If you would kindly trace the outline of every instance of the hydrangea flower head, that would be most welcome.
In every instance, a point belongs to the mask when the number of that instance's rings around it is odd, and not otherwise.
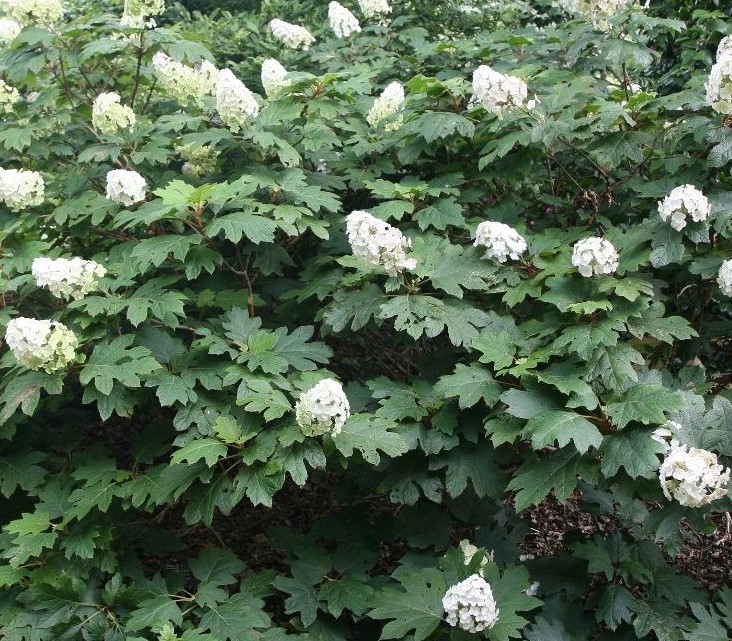
[[[519,259],[521,254],[527,250],[526,240],[513,228],[500,222],[484,221],[477,226],[474,246],[482,246],[486,248],[485,258],[494,258],[503,264],[509,257],[515,260]]]
[[[487,65],[481,65],[474,71],[472,83],[473,87],[473,94],[471,102],[481,104],[487,111],[496,115],[500,118],[508,108],[522,106],[528,97],[528,88],[525,82],[517,77],[501,74]]]
[[[273,58],[268,58],[263,61],[261,69],[261,82],[267,97],[272,98],[276,97],[283,89],[287,87],[290,83],[286,78],[288,72],[283,65]]]
[[[17,89],[9,85],[0,78],[0,112],[11,113],[15,104],[20,98],[20,94]]]
[[[382,17],[392,12],[392,9],[387,0],[358,0],[359,7],[365,18]]]
[[[124,5],[123,14],[121,20],[122,24],[127,27],[141,29],[145,27],[154,27],[156,22],[148,17],[162,14],[165,9],[165,5],[164,0],[125,0]]]
[[[121,98],[118,93],[113,92],[99,94],[94,101],[92,109],[92,123],[95,128],[102,133],[112,135],[124,130],[132,130],[136,122],[136,118],[134,112],[131,108],[120,103]]]
[[[390,276],[395,276],[404,270],[413,270],[417,264],[415,259],[407,258],[405,250],[411,246],[411,241],[403,236],[400,230],[364,211],[356,210],[347,216],[347,236],[352,248],[353,253],[368,263],[374,265],[382,265]]]
[[[13,41],[21,31],[22,27],[17,21],[4,17],[0,19],[0,44],[6,45]]]
[[[11,210],[18,211],[42,204],[44,200],[45,184],[41,174],[35,171],[10,169],[8,170],[0,168],[0,198]]]
[[[158,82],[163,91],[172,97],[182,102],[186,102],[190,99],[199,100],[206,96],[212,96],[215,92],[219,71],[211,62],[205,60],[192,67],[179,62],[162,52],[158,52],[154,56],[152,62]]]
[[[720,464],[715,454],[706,450],[690,447],[673,440],[664,460],[659,469],[659,478],[663,492],[667,499],[675,499],[682,505],[692,507],[699,507],[707,504],[726,495],[726,486],[730,477],[730,470],[725,468]]]
[[[237,79],[229,69],[223,69],[219,73],[216,89],[216,106],[222,121],[231,131],[235,133],[241,130],[247,121],[257,116],[259,112],[259,106],[250,90],[246,87],[244,83]]]
[[[353,13],[338,2],[334,0],[329,3],[328,12],[330,27],[338,38],[348,38],[351,34],[362,31],[358,21]]]
[[[492,628],[499,619],[499,611],[489,584],[481,575],[476,573],[459,583],[450,587],[445,594],[442,601],[443,607],[446,613],[446,620],[452,626],[457,626],[466,631],[474,633],[479,632]]]
[[[272,19],[269,24],[271,32],[275,38],[290,48],[307,50],[315,41],[314,36],[306,29],[298,25],[291,24],[279,19]]]
[[[307,436],[316,436],[328,433],[334,436],[340,433],[344,424],[350,415],[350,406],[347,398],[340,383],[332,379],[323,379],[310,389],[301,394],[295,408],[297,422],[303,432]]]
[[[566,12],[577,15],[581,17],[592,24],[594,28],[604,32],[609,30],[611,26],[610,21],[612,17],[626,9],[635,2],[633,0],[559,0],[559,4]]]
[[[611,242],[603,238],[596,237],[580,239],[573,247],[572,263],[578,270],[582,276],[589,277],[593,275],[609,274],[613,273],[617,270],[619,263],[619,256]]]
[[[705,221],[709,218],[711,211],[710,203],[704,194],[693,186],[688,184],[674,188],[658,205],[659,215],[664,222],[668,221],[673,229],[680,231],[687,225],[687,215],[695,222]]]
[[[47,287],[54,296],[64,299],[80,299],[98,287],[98,279],[106,275],[106,269],[95,261],[87,260],[77,257],[70,259],[61,258],[55,259],[44,257],[38,257],[32,262],[31,272],[39,287]]]
[[[6,329],[5,340],[18,362],[27,368],[33,370],[43,370],[49,373],[63,369],[75,361],[78,342],[74,333],[59,322],[19,317],[9,321]]]
[[[4,0],[2,8],[7,15],[21,25],[24,26],[32,24],[38,24],[42,26],[50,26],[60,21],[63,16],[64,10],[60,0]]]
[[[128,207],[145,200],[146,196],[146,189],[147,185],[145,180],[138,172],[130,170],[118,169],[107,172],[106,193],[106,197],[111,200],[123,206]]]
[[[366,118],[368,123],[373,127],[377,126],[379,122],[397,113],[402,106],[405,100],[405,95],[403,86],[398,81],[393,81],[384,89],[380,96],[376,98]],[[402,123],[401,117],[387,124],[386,130],[394,130],[400,127]]]
[[[723,262],[719,270],[717,281],[722,292],[727,296],[732,296],[732,259],[728,259]]]
[[[726,37],[720,44],[716,62],[712,67],[708,78],[705,84],[706,94],[706,102],[717,112],[724,115],[732,115],[732,45]]]
[[[181,171],[184,175],[195,179],[212,174],[216,171],[218,154],[214,146],[204,145],[189,144],[182,146],[176,147],[176,151],[184,162]]]

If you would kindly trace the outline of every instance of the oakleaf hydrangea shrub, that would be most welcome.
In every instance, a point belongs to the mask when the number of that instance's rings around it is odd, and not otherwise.
[[[729,17],[686,1],[678,21],[662,2],[459,3],[266,1],[256,9],[193,15],[161,0],[62,3],[41,0],[0,5],[0,562],[0,637],[23,641],[411,640],[468,639],[700,641],[727,638],[732,589],[685,564],[701,536],[723,554],[731,485],[732,135],[730,128]],[[566,511],[584,525],[554,534]]]

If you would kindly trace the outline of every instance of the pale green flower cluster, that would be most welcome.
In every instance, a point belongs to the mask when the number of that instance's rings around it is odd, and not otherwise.
[[[220,71],[216,88],[216,107],[222,121],[231,131],[235,133],[241,130],[247,121],[257,116],[259,112],[259,106],[250,90],[246,87],[244,83],[237,79],[229,69],[224,69]]]
[[[98,279],[106,275],[106,268],[92,260],[85,260],[79,257],[68,259],[62,258],[54,259],[46,257],[36,257],[32,263],[31,272],[39,287],[47,287],[54,296],[64,299],[78,299],[82,298],[92,291],[98,288]]]
[[[398,112],[402,106],[405,100],[405,95],[403,86],[398,81],[392,81],[375,100],[366,118],[368,123],[373,127],[377,125],[383,120],[392,116]],[[399,117],[387,123],[385,130],[394,130],[399,128],[403,122],[403,118]]]
[[[216,171],[218,154],[215,148],[210,145],[203,145],[189,144],[182,146],[176,147],[176,151],[184,162],[181,171],[185,176],[195,179],[212,174]]]
[[[8,322],[4,339],[20,364],[31,370],[43,370],[48,373],[63,369],[75,361],[78,342],[75,334],[61,323],[53,321],[19,317]]]
[[[9,113],[13,111],[14,104],[20,99],[20,95],[17,89],[9,85],[0,79],[0,112]]]
[[[120,104],[120,95],[114,92],[99,94],[94,101],[92,109],[92,124],[99,132],[112,135],[124,130],[132,130],[136,122],[136,118],[133,110],[130,107]]]
[[[286,87],[291,83],[286,78],[288,72],[284,66],[275,59],[269,58],[263,61],[261,69],[261,81],[267,97],[272,98],[277,96]]]
[[[50,26],[62,19],[64,10],[60,0],[3,0],[2,7],[3,11],[19,24],[23,26],[31,24],[38,24],[42,26]]]
[[[190,98],[198,101],[204,97],[214,95],[219,74],[219,70],[210,62],[205,60],[192,67],[179,62],[162,52],[157,52],[153,58],[152,62],[158,84],[164,92],[181,102],[187,102]]]
[[[154,27],[156,22],[148,17],[161,14],[165,9],[165,5],[164,0],[125,0],[124,5],[123,14],[121,20],[122,24],[127,27],[141,29],[145,27]]]

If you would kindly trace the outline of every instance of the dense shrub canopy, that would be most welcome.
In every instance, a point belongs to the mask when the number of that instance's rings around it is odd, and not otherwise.
[[[233,3],[201,14],[154,0],[97,1],[3,0],[0,8],[0,244],[0,368],[0,637],[14,641],[229,641],[427,639],[725,641],[732,626],[732,591],[678,572],[674,560],[696,536],[713,533],[731,504],[732,363],[732,38],[732,19],[713,3],[674,14],[669,3],[610,1],[424,3],[407,1]],[[530,545],[529,515],[536,506],[566,503],[588,516],[593,526],[568,530],[557,550],[537,555]]]

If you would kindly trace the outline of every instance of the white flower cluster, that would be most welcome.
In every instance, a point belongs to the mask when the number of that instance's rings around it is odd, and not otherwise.
[[[514,106],[522,106],[528,95],[528,89],[526,83],[519,78],[499,73],[487,65],[481,65],[474,71],[472,80],[473,92],[471,103],[479,103],[488,111],[496,115],[500,118],[505,110]]]
[[[610,274],[617,270],[619,262],[619,257],[618,253],[610,241],[603,238],[596,237],[580,239],[573,247],[572,263],[578,270],[582,276],[589,277],[593,275]]]
[[[388,3],[388,0],[357,0],[361,11],[366,18],[382,17],[390,13],[392,9]]]
[[[380,96],[376,98],[366,118],[368,123],[373,127],[386,118],[393,115],[399,111],[405,100],[405,95],[403,86],[398,81],[393,81],[384,89]],[[394,130],[400,127],[402,123],[402,117],[386,124],[385,130]]]
[[[244,83],[237,79],[229,69],[223,69],[219,73],[216,89],[216,107],[221,119],[230,130],[235,133],[241,130],[246,121],[257,116],[259,112],[259,106],[250,90],[246,87]]]
[[[710,70],[710,74],[705,84],[706,94],[706,102],[717,112],[724,115],[732,115],[732,39],[728,36],[721,41],[717,51],[716,61]]]
[[[494,626],[499,617],[499,610],[494,599],[490,585],[480,574],[474,574],[463,581],[450,587],[445,594],[442,601],[448,623],[453,626],[458,626],[462,629],[469,632],[481,632]]]
[[[196,179],[214,173],[217,167],[217,160],[218,154],[215,148],[209,145],[203,145],[189,144],[182,146],[176,147],[176,151],[185,162],[182,166],[181,171],[185,176]]]
[[[31,272],[39,287],[47,287],[54,296],[64,299],[80,299],[98,287],[98,279],[106,275],[106,268],[92,260],[87,260],[77,257],[70,259],[61,258],[55,259],[44,257],[36,257],[32,263]]]
[[[9,85],[0,78],[0,112],[9,113],[13,111],[13,106],[20,98],[20,94],[17,89]]]
[[[302,48],[303,50],[307,50],[311,44],[315,42],[315,38],[308,30],[301,26],[288,23],[279,19],[272,19],[269,24],[273,36],[287,46],[294,49]]]
[[[670,220],[670,224],[673,229],[680,231],[687,225],[687,216],[691,217],[692,221],[699,222],[707,220],[711,212],[710,203],[704,194],[693,186],[688,184],[674,188],[663,200],[658,202],[658,209],[661,219],[665,222]]]
[[[726,495],[726,486],[730,477],[730,470],[725,468],[719,463],[716,455],[706,450],[691,447],[672,440],[666,456],[659,470],[659,479],[664,494],[670,501],[673,497],[682,505],[692,507],[700,507]]]
[[[732,296],[732,259],[728,259],[723,262],[719,270],[717,281],[722,292],[727,296]]]
[[[40,173],[28,170],[4,169],[0,168],[0,199],[12,210],[19,211],[29,207],[40,205],[44,202],[45,184]]]
[[[338,2],[334,0],[328,4],[328,15],[331,28],[338,38],[348,38],[351,34],[362,31],[358,20],[353,13]]]
[[[13,41],[21,31],[22,27],[17,21],[4,17],[0,19],[0,44],[6,45]]]
[[[350,415],[350,406],[347,398],[340,383],[332,379],[323,379],[309,390],[301,394],[295,408],[296,420],[304,434],[308,436],[316,436],[328,433],[334,436],[340,433],[344,424]]]
[[[31,370],[37,370],[42,369],[48,373],[64,368],[75,360],[78,341],[74,333],[59,322],[19,317],[8,322],[4,339],[20,364]]]
[[[403,236],[400,230],[364,211],[356,210],[347,216],[347,237],[354,254],[370,264],[375,265],[383,265],[389,275],[394,276],[405,270],[413,270],[417,264],[416,260],[406,257],[405,250],[411,246],[411,240]]]
[[[118,169],[107,172],[106,180],[106,197],[111,200],[123,206],[128,207],[145,200],[146,196],[146,181],[138,172],[130,170]]]
[[[107,134],[115,134],[119,131],[124,130],[132,130],[136,122],[136,118],[134,112],[131,108],[120,103],[121,98],[118,93],[112,92],[99,94],[95,99],[92,108],[92,123],[95,128],[102,133]]]
[[[43,26],[49,26],[61,20],[64,10],[60,0],[3,0],[2,7],[5,13],[18,23],[23,26],[31,24],[39,24]]]
[[[219,71],[211,62],[204,60],[193,67],[180,63],[161,51],[154,55],[152,62],[157,81],[164,92],[181,102],[185,102],[190,99],[199,100],[205,96],[212,96],[215,92]]]
[[[164,0],[125,0],[121,21],[124,26],[132,28],[141,29],[145,27],[154,27],[156,23],[151,19],[147,19],[151,16],[163,14],[165,7]]]
[[[592,23],[593,27],[601,31],[607,31],[611,28],[610,19],[633,4],[634,0],[559,0],[559,4],[566,12],[581,16],[583,19]]]
[[[484,221],[477,226],[474,246],[482,246],[486,248],[485,258],[494,258],[503,264],[509,257],[515,260],[519,259],[521,254],[527,250],[527,244],[525,238],[518,233],[514,228],[500,222]]]
[[[272,98],[276,97],[280,92],[290,84],[290,81],[286,79],[287,71],[285,67],[275,59],[269,58],[263,61],[261,69],[261,82],[267,97]]]

